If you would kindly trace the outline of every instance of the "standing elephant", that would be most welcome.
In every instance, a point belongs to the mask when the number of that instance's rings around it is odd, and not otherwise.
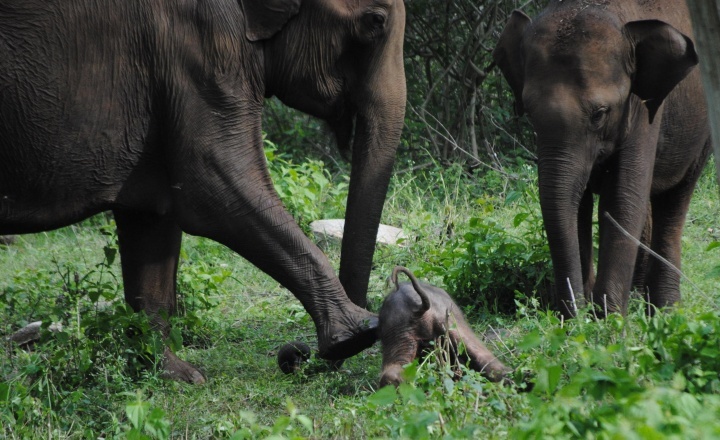
[[[540,202],[552,257],[559,307],[565,316],[574,316],[573,299],[593,301],[604,311],[626,313],[638,248],[609,218],[634,237],[646,236],[652,249],[679,268],[680,264],[681,235],[692,192],[710,152],[707,110],[698,69],[692,70],[698,61],[691,38],[692,29],[684,0],[637,1],[553,0],[533,21],[520,11],[513,12],[492,55],[514,93],[517,113],[527,112],[537,135]],[[679,274],[653,257],[637,270],[645,275],[641,282],[654,306],[663,307],[679,301]],[[599,251],[596,278],[594,273],[592,235],[593,193],[599,194]]]
[[[169,328],[160,316],[176,311],[176,274],[182,232],[207,237],[226,245],[281,283],[299,299],[315,322],[320,355],[329,359],[348,358],[376,341],[377,316],[363,309],[375,238],[403,122],[406,95],[402,52],[405,12],[402,0],[133,0],[0,0],[0,234],[39,232],[68,225],[105,210],[113,210],[117,226],[126,300],[136,310],[145,310],[166,336]],[[352,167],[340,280],[324,255],[302,232],[279,200],[269,176],[262,145],[261,112],[264,98],[271,97],[326,121],[335,133],[340,149],[349,149],[352,135]],[[194,382],[205,381],[198,369],[165,350],[164,367],[169,377]]]

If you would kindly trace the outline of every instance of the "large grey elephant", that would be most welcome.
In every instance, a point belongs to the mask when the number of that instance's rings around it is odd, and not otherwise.
[[[403,123],[406,93],[402,53],[405,13],[402,0],[107,0],[0,0],[0,234],[37,232],[68,225],[105,210],[113,210],[117,226],[126,299],[135,310],[146,310],[163,333],[169,330],[160,315],[176,310],[175,281],[182,232],[208,237],[230,247],[290,290],[304,305],[316,325],[320,356],[330,359],[346,358],[376,341],[377,316],[363,309],[377,230]],[[320,250],[307,239],[280,202],[269,177],[262,146],[261,113],[264,98],[271,96],[330,123],[341,149],[348,150],[352,137],[352,166],[340,279]],[[166,350],[164,367],[169,377],[195,382],[205,380],[197,369]]]
[[[710,150],[707,110],[696,65],[698,61],[692,40],[692,30],[684,0],[636,1],[554,0],[533,20],[521,12],[513,12],[492,55],[514,92],[517,113],[527,112],[537,135],[540,203],[551,252],[560,310],[571,317],[583,299],[596,302],[600,311],[625,312],[635,269],[645,277],[638,281],[654,306],[662,307],[680,300],[678,272],[653,257],[645,267],[636,243],[625,235],[622,229],[636,238],[645,237],[655,252],[680,267],[681,234],[692,193]],[[596,278],[594,273],[592,237],[593,193],[599,194],[599,252]]]

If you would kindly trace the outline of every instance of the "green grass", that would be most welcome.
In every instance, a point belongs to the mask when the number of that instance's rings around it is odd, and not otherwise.
[[[639,299],[634,299],[628,317],[597,321],[587,312],[567,323],[540,308],[536,300],[520,295],[515,315],[500,315],[483,308],[468,309],[470,320],[480,335],[495,330],[501,335],[487,345],[510,366],[535,373],[538,385],[532,393],[519,393],[512,387],[488,383],[476,373],[466,371],[461,381],[451,381],[452,371],[439,354],[407,368],[408,383],[397,389],[376,390],[381,357],[378,345],[349,360],[337,371],[314,359],[296,375],[281,374],[274,354],[281,344],[297,339],[315,345],[313,324],[296,299],[268,277],[219,244],[204,239],[185,236],[179,280],[187,314],[177,322],[183,344],[177,354],[201,367],[209,380],[203,387],[162,380],[154,362],[155,343],[144,319],[123,311],[118,261],[107,264],[114,247],[110,221],[104,215],[66,229],[21,237],[16,245],[0,248],[0,334],[7,334],[34,320],[65,322],[63,337],[48,333],[30,353],[4,343],[0,357],[0,438],[266,438],[706,438],[720,438],[716,423],[720,418],[720,288],[720,279],[708,275],[720,264],[720,248],[705,250],[720,238],[719,195],[709,167],[693,200],[683,241],[683,269],[690,282],[683,281],[683,304],[675,310],[649,320]],[[387,290],[385,280],[397,263],[422,271],[431,259],[445,256],[470,229],[468,218],[492,219],[512,232],[517,214],[536,211],[532,167],[518,169],[521,180],[510,180],[494,173],[468,180],[458,168],[396,176],[391,187],[382,222],[403,227],[411,238],[401,247],[378,247],[370,288],[371,309],[377,310]],[[294,180],[284,187],[291,194],[301,189],[306,178],[293,172],[324,173],[321,164],[313,163],[288,174]],[[336,187],[324,182],[319,190],[329,201],[318,201],[318,194],[305,194],[310,203],[335,205],[344,180]],[[90,296],[117,299],[110,316],[94,309]],[[442,272],[426,270],[426,278],[441,286],[445,283]],[[306,205],[298,212],[303,224],[317,214]],[[325,249],[334,265],[340,260],[338,247]],[[126,328],[135,329],[140,343],[126,341]],[[281,173],[295,167],[283,161]]]

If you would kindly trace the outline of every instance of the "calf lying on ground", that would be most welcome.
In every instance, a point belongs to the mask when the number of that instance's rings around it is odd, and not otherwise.
[[[464,364],[469,361],[468,366],[474,370],[480,372],[491,381],[500,381],[512,371],[499,361],[479,340],[465,320],[463,315],[448,293],[439,288],[418,282],[412,272],[398,265],[393,271],[391,278],[396,290],[386,298],[379,312],[379,333],[382,344],[383,356],[380,386],[391,384],[398,385],[402,380],[403,365],[410,363],[415,358],[422,357],[424,351],[429,348],[431,342],[447,336],[452,358]],[[399,284],[397,278],[398,272],[404,272],[412,282]],[[460,343],[464,344],[464,352],[459,354],[458,349]]]

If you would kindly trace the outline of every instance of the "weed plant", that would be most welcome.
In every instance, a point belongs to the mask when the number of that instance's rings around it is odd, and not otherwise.
[[[683,242],[684,302],[675,309],[646,317],[647,304],[633,296],[628,316],[597,320],[589,310],[581,310],[577,320],[562,321],[539,300],[550,270],[539,214],[533,167],[519,162],[509,173],[490,172],[471,176],[461,166],[431,167],[394,177],[382,222],[403,227],[409,238],[398,247],[377,247],[370,291],[370,306],[376,311],[387,291],[385,280],[394,266],[401,263],[449,292],[466,305],[469,321],[503,362],[517,369],[515,380],[521,383],[524,370],[532,373],[536,387],[526,394],[511,385],[489,383],[476,372],[448,364],[440,346],[421,362],[415,361],[405,369],[406,382],[398,388],[376,389],[381,359],[379,347],[372,347],[336,368],[313,358],[295,375],[281,374],[274,357],[279,346],[294,339],[315,344],[314,325],[297,300],[276,282],[221,245],[198,237],[184,237],[179,276],[179,310],[169,342],[181,357],[200,366],[209,379],[202,387],[161,380],[156,357],[161,345],[144,315],[132,313],[124,303],[112,219],[102,215],[74,227],[20,238],[16,245],[0,248],[0,331],[4,336],[33,321],[43,321],[42,338],[31,347],[17,348],[3,337],[0,359],[0,437],[5,438],[492,438],[695,439],[720,438],[720,300],[718,267],[720,206],[710,170],[704,174],[692,205]],[[320,216],[339,216],[347,179],[330,175],[322,162],[294,163],[266,144],[271,171],[288,208],[303,225]],[[338,246],[325,249],[333,265],[339,261]],[[50,323],[62,323],[62,331],[50,331]]]

